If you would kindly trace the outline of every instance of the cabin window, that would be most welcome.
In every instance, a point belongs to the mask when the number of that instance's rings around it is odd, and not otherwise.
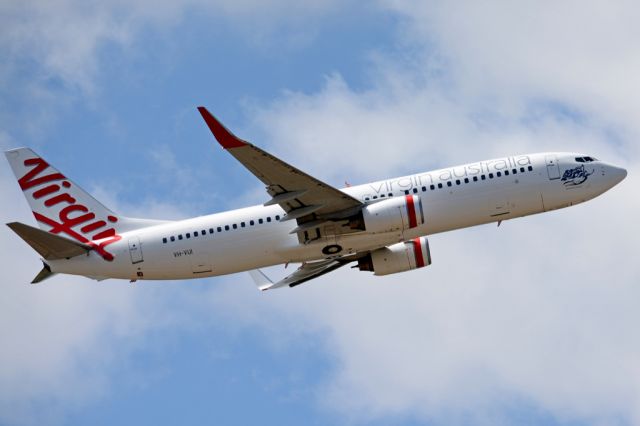
[[[178,236],[178,240],[182,240],[183,238],[182,234],[179,234]]]
[[[175,237],[173,236],[171,236],[170,239],[171,242],[174,242],[175,241]]]
[[[501,177],[501,175],[502,175],[500,171],[499,171],[496,173],[497,177]]]
[[[438,183],[438,187],[439,189],[443,188],[443,184],[442,183]]]
[[[199,235],[198,232],[199,231],[194,231],[194,237],[197,237]]]
[[[259,224],[263,224],[263,219],[261,218],[259,218],[258,221]]]
[[[507,170],[504,171],[505,176],[508,176],[509,175],[509,171]]]
[[[229,225],[225,225],[224,227],[225,231],[229,231],[230,227]]]
[[[405,195],[409,195],[410,191],[408,190],[403,191],[405,192]]]
[[[232,225],[233,229],[237,229],[238,225],[237,227],[237,224],[233,223],[235,224]]]
[[[390,193],[389,192],[388,197],[392,197],[393,195],[394,194]]]
[[[209,234],[213,234],[214,233],[214,229],[212,228],[209,229]]]
[[[430,186],[430,190],[434,190],[435,189],[435,185],[431,184]]]
[[[493,173],[489,173],[488,175],[490,179],[493,179],[494,177]]]
[[[448,187],[451,187],[452,186],[452,182],[450,181],[448,181],[447,184]]]
[[[512,174],[517,174],[517,169],[513,169],[512,172]]]
[[[528,170],[531,171],[533,171],[533,167],[532,166],[528,166]]]
[[[371,197],[374,199],[377,199],[378,198],[376,194],[375,196]]]
[[[241,227],[245,227],[246,226],[245,222],[241,222]]]
[[[524,173],[525,172],[525,168],[523,167],[521,167],[520,170],[521,173]]]
[[[266,220],[267,222],[271,222],[271,217],[267,217]]]
[[[456,185],[460,185],[461,183],[461,182],[458,178],[456,181]]]
[[[473,181],[476,182],[478,181],[478,177],[477,176],[473,176]]]
[[[464,179],[465,184],[469,183],[469,179],[467,178]]]
[[[367,197],[366,196],[365,201],[369,201],[370,199],[371,198]]]
[[[250,226],[254,226],[255,224],[254,220],[250,220]]]
[[[280,216],[278,215],[276,215],[275,218],[275,220],[280,220]]]
[[[413,190],[412,190],[414,194],[417,194],[418,193],[418,189],[417,188],[413,188]]]
[[[217,232],[222,232],[222,227],[217,227]]]
[[[187,239],[190,238],[190,233],[186,233],[186,237]]]
[[[162,239],[163,243],[167,243],[167,238],[164,238]]]

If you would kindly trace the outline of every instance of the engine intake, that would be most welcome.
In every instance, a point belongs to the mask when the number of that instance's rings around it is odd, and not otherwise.
[[[391,198],[368,205],[364,207],[356,220],[352,220],[351,227],[355,229],[362,229],[372,233],[381,233],[411,229],[424,224],[424,216],[422,204],[420,197],[413,195],[407,195],[402,197]]]
[[[362,271],[372,271],[376,276],[398,273],[420,268],[427,266],[431,264],[431,256],[428,241],[426,237],[420,237],[408,241],[395,244],[375,250],[365,257],[358,260],[358,268]]]

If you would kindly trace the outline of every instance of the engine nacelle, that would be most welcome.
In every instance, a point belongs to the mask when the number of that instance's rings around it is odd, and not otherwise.
[[[376,233],[381,233],[395,231],[402,231],[420,226],[424,223],[424,215],[421,201],[419,196],[413,195],[405,195],[407,196],[391,198],[368,205],[363,208],[361,212],[362,225],[367,232]]]
[[[426,237],[420,237],[409,241],[398,243],[393,245],[375,250],[365,257],[358,260],[358,266],[361,271],[372,271],[376,275],[386,275],[421,268],[431,264],[431,256],[428,241]]]

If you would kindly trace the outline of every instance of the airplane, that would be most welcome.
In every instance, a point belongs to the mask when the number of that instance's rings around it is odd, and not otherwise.
[[[85,276],[93,279],[170,280],[210,277],[248,271],[260,290],[296,286],[353,262],[353,268],[379,276],[404,272],[429,266],[433,260],[427,236],[448,231],[521,217],[567,207],[590,200],[615,186],[626,177],[627,171],[586,154],[549,152],[504,157],[339,189],[313,177],[233,134],[203,106],[197,108],[217,142],[265,185],[268,197],[263,204],[179,221],[164,221],[124,217],[109,209],[28,148],[11,149],[5,153],[40,228],[17,222],[6,224],[42,256],[43,268],[31,283],[39,283],[57,273]],[[293,273],[274,283],[259,268],[288,263],[302,263]]]

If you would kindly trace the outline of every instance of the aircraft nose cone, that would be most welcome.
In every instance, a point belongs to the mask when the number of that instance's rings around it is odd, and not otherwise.
[[[620,182],[626,178],[627,174],[627,170],[623,168],[614,166],[611,166],[611,175],[614,179],[616,184]]]

